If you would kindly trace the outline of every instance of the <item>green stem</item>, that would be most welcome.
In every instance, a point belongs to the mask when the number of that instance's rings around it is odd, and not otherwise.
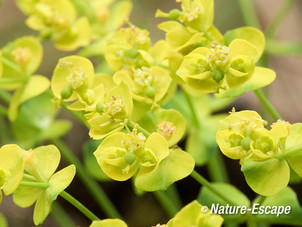
[[[229,182],[229,178],[227,172],[226,167],[221,154],[220,153],[215,151],[216,153],[214,157],[210,159],[207,166],[208,168],[209,174],[213,182],[222,182],[226,183]]]
[[[73,116],[78,120],[84,124],[89,130],[90,126],[87,121],[83,116],[82,114],[76,111],[75,111],[68,109],[67,104],[63,102],[61,103],[61,107],[62,107]]]
[[[57,139],[53,139],[52,142],[55,146],[56,145],[61,152],[63,158],[68,162],[75,165],[77,170],[77,175],[79,178],[87,188],[96,201],[100,207],[108,217],[113,218],[121,218],[121,216],[103,190],[86,171],[82,164],[78,159],[62,141]]]
[[[71,218],[70,217],[66,212],[61,206],[58,202],[55,201],[53,204],[53,208],[51,214],[53,218],[57,223],[59,227],[67,227],[65,226],[71,227],[75,227],[75,225]]]
[[[129,119],[127,122],[127,126],[129,126],[131,128],[137,127],[137,129],[143,133],[146,137],[150,136],[151,133],[146,130],[142,127],[138,125],[138,124],[134,122]]]
[[[178,211],[176,208],[174,203],[169,199],[165,193],[166,192],[160,191],[154,191],[153,193],[157,199],[161,204],[167,213],[170,218],[173,218]]]
[[[298,146],[291,148],[287,150],[283,153],[280,153],[275,156],[275,158],[279,159],[283,159],[288,157],[292,157],[291,156],[296,154],[302,151],[302,145],[298,145]]]
[[[279,114],[268,100],[262,92],[258,89],[257,89],[255,90],[254,91],[254,92],[260,101],[266,109],[271,115],[274,119],[274,120],[278,120],[282,118],[281,117]]]
[[[206,187],[213,193],[223,200],[228,204],[232,206],[236,206],[236,204],[230,200],[225,195],[218,191],[213,187],[209,181],[208,181],[202,176],[197,172],[194,169],[193,172],[191,174],[192,178],[193,178],[198,182],[205,187]]]
[[[283,2],[271,23],[268,27],[266,31],[266,36],[267,38],[271,38],[275,36],[280,26],[290,11],[295,2],[295,0],[284,0]]]
[[[22,181],[21,180],[20,185],[24,186],[35,187],[43,188],[47,188],[49,187],[49,183],[48,182],[42,183],[44,182],[26,182]]]
[[[185,92],[183,92],[189,107],[191,112],[192,119],[194,126],[196,126],[198,128],[200,127],[200,123],[197,116],[196,111],[194,107],[193,103],[190,96],[184,91]]]
[[[251,218],[249,220],[248,218],[246,225],[247,223],[247,227],[257,227],[257,223]]]
[[[36,178],[29,174],[24,173],[23,176],[23,178],[21,179],[27,180],[36,181]]]
[[[173,185],[170,185],[168,189],[165,192],[170,199],[174,204],[176,210],[180,210],[182,207],[183,206],[178,192],[177,188],[175,184],[171,184]]]
[[[248,0],[237,0],[238,3],[241,11],[241,13],[246,24],[246,25],[255,27],[259,28],[261,27],[257,16],[253,2],[254,1]]]
[[[71,204],[76,208],[88,218],[92,221],[96,220],[100,220],[99,218],[88,209],[81,203],[68,193],[64,191],[62,191],[59,195]]]
[[[300,42],[282,42],[268,39],[266,42],[265,51],[270,54],[279,55],[283,56],[284,55],[302,55],[302,43]]]

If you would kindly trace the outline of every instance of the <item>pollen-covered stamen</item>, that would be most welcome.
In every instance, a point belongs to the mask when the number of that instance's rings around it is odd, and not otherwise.
[[[121,96],[112,96],[111,99],[111,101],[104,104],[103,111],[102,109],[103,113],[104,113],[113,117],[118,113],[122,112],[123,109],[125,104],[124,103],[124,98]]]
[[[128,150],[126,151],[133,152],[142,147],[145,143],[146,138],[142,133],[138,133],[133,132],[126,134],[122,141],[122,144],[120,144]]]
[[[23,48],[20,47],[18,48],[13,51],[12,52],[13,57],[14,55],[15,60],[17,63],[18,64],[22,66],[23,65],[27,64],[29,61],[32,55],[31,51],[30,49],[25,47]]]
[[[207,62],[211,64],[214,66],[222,67],[227,64],[230,57],[230,50],[227,46],[223,46],[219,45],[217,41],[213,41],[211,45],[210,51],[211,52],[207,54]]]
[[[79,68],[77,69],[72,69],[70,75],[66,78],[69,83],[70,83],[74,90],[80,87],[85,84],[87,80],[87,76],[83,70]]]
[[[166,121],[159,123],[157,126],[157,132],[163,136],[167,139],[171,138],[171,137],[176,131],[176,126],[174,126],[172,122],[167,122]]]
[[[155,94],[155,91],[152,85],[157,79],[156,75],[153,73],[151,69],[146,67],[142,67],[142,68],[136,70],[133,75],[134,78],[133,79],[135,87],[134,86],[133,92],[139,95],[146,96],[150,98],[154,98]]]
[[[56,28],[56,29],[60,30],[65,29],[69,27],[69,23],[67,19],[62,15],[57,12],[53,12],[53,13],[49,19],[50,24],[54,25]]]
[[[183,11],[183,13],[179,18],[181,22],[185,22],[186,21],[190,22],[198,18],[201,12],[201,9],[199,5],[191,1],[188,1],[190,5],[187,5]]]

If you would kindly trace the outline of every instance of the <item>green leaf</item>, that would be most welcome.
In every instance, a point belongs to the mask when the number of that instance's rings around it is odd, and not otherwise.
[[[257,222],[262,223],[276,224],[289,225],[301,226],[302,220],[302,208],[300,204],[296,194],[295,191],[288,187],[286,187],[280,192],[274,195],[270,196],[267,197],[261,205],[265,206],[263,207],[271,206],[269,207],[278,206],[278,207],[283,206],[285,209],[288,205],[290,208],[290,213],[288,214],[280,214],[280,216],[276,217],[276,214],[267,214],[269,215],[262,214],[258,214],[256,217]]]
[[[301,146],[302,144],[302,123],[295,123],[297,124],[293,124],[290,128],[289,135],[286,140],[286,150],[291,149],[296,148],[294,147]],[[302,159],[302,149],[300,152],[290,156],[287,159],[290,165],[299,176],[302,177],[302,165],[301,167]],[[285,150],[285,155],[286,153],[286,151]]]
[[[287,186],[289,181],[290,174],[290,170],[288,165],[285,160],[279,160],[273,158],[268,160],[259,162],[255,161],[247,160],[245,158],[241,169],[249,186],[257,193],[261,195],[266,196],[273,195],[279,192]]]
[[[192,129],[189,134],[187,139],[186,146],[186,151],[192,156],[196,163],[196,165],[200,166],[203,165],[208,162],[208,160],[216,153],[214,152],[217,148],[214,151],[214,146],[210,147],[208,143],[210,142],[204,137],[208,136],[203,130],[197,129]],[[215,135],[214,138],[215,140]]]
[[[234,186],[230,184],[224,183],[211,183],[211,186],[217,190],[219,192],[228,196],[233,203],[240,206],[247,206],[247,208],[250,204],[250,200],[238,189]],[[217,202],[220,206],[224,206],[228,204],[227,203],[219,197],[218,197],[211,191],[206,187],[202,187],[202,188],[198,196],[197,201],[204,205],[205,205],[211,208],[212,204],[217,204]]]
[[[127,224],[121,220],[117,219],[103,219],[105,220],[97,221],[93,221],[91,225],[88,227],[127,227]]]
[[[250,80],[249,80],[238,88],[229,88],[226,90],[220,90],[218,94],[214,95],[218,98],[227,98],[239,96],[244,93],[250,91],[263,87],[268,85],[274,81],[276,76],[274,71],[270,69],[262,67],[255,67],[255,71]]]
[[[71,122],[70,122],[66,120],[56,120],[47,128],[43,131],[39,135],[37,139],[39,141],[44,141],[46,140],[59,138],[66,134],[71,128],[72,126]]]
[[[194,161],[190,155],[183,151],[179,149],[170,149],[169,156],[162,160],[156,169],[152,172],[148,174],[137,176],[135,180],[135,186],[139,189],[147,191],[165,190],[173,183],[186,177],[193,171],[194,167]]]

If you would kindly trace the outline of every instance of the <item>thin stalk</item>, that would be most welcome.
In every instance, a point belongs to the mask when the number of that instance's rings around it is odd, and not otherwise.
[[[183,206],[180,198],[179,195],[177,188],[175,184],[171,184],[173,185],[170,185],[168,189],[164,192],[167,194],[174,204],[176,209],[179,210],[183,207],[181,206]]]
[[[216,152],[216,155],[212,158],[209,160],[208,165],[207,164],[209,174],[213,182],[222,182],[226,183],[229,182],[229,178],[227,172],[226,167],[221,154],[218,152]]]
[[[268,54],[281,55],[281,56],[288,55],[302,55],[302,43],[294,42],[282,42],[268,39],[266,42],[265,50]]]
[[[61,108],[62,107],[73,116],[78,120],[84,124],[89,130],[90,126],[87,121],[83,116],[81,113],[74,111],[73,111],[69,109],[68,108],[66,103],[62,102],[61,104]]]
[[[76,208],[88,218],[92,221],[96,220],[100,220],[99,218],[88,209],[81,203],[68,193],[64,191],[62,191],[59,195],[71,204]]]
[[[102,189],[99,184],[97,184],[91,176],[91,175],[87,173],[81,162],[78,159],[72,152],[62,141],[57,139],[53,139],[52,142],[55,146],[56,145],[61,152],[63,158],[68,162],[75,165],[77,170],[77,175],[79,178],[87,188],[96,201],[99,206],[109,218],[121,218],[121,216],[105,193]]]
[[[210,191],[223,200],[228,204],[232,206],[236,206],[236,204],[230,200],[225,195],[218,191],[213,187],[209,181],[208,181],[202,176],[197,172],[194,169],[192,173],[191,172],[191,177],[195,179],[198,182],[205,187],[207,187]]]
[[[184,91],[184,95],[191,111],[192,120],[195,127],[196,126],[197,128],[200,127],[200,123],[197,116],[193,103],[190,96]]]
[[[257,16],[253,2],[254,1],[248,0],[237,0],[238,3],[241,11],[241,13],[246,24],[246,25],[255,27],[259,28],[261,27]]]
[[[170,218],[173,218],[178,211],[176,208],[174,203],[169,199],[165,193],[166,192],[160,191],[154,191],[153,193],[157,199],[161,204],[167,213]]]
[[[44,182],[26,182],[22,181],[21,180],[20,185],[24,186],[35,187],[43,188],[47,188],[49,187],[49,183],[48,182],[42,183]]]
[[[266,37],[269,38],[273,38],[276,34],[280,26],[290,11],[294,4],[296,0],[284,0],[283,2],[271,23],[268,27],[266,31]]]
[[[36,178],[31,175],[25,173],[24,172],[23,177],[22,179],[27,180],[36,181]]]
[[[70,227],[74,227],[76,226],[75,224],[70,217],[66,212],[61,206],[58,202],[55,201],[53,204],[53,208],[51,214],[53,218],[57,223],[59,227],[66,227],[66,226]]]
[[[260,101],[266,109],[274,119],[274,120],[278,120],[282,118],[281,117],[279,114],[272,105],[262,92],[258,89],[254,90],[254,92]]]

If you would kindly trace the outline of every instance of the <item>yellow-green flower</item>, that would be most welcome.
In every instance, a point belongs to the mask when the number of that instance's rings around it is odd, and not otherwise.
[[[191,87],[196,90],[207,93],[215,92],[219,92],[219,89],[235,88],[238,87],[250,79],[254,72],[258,52],[250,43],[244,40],[236,39],[228,46],[219,45],[215,40],[212,44],[211,48],[201,47],[197,48],[189,54],[185,56],[183,61],[176,73],[179,76]]]
[[[146,139],[142,133],[135,133],[133,132],[128,134],[117,132],[104,139],[104,140],[97,149],[94,154],[99,164],[105,173],[114,180],[124,181],[134,176],[138,172],[137,176],[145,175],[153,172],[164,158],[168,156],[169,152],[168,145],[165,139],[157,133],[153,133]]]
[[[196,201],[193,201],[181,209],[167,224],[168,227],[181,227],[179,226],[187,227],[191,226],[198,227],[218,227],[222,226],[223,220],[223,218],[219,215],[211,214],[210,211],[209,211],[205,213],[202,212],[202,208],[203,206]]]
[[[123,81],[128,85],[131,90],[132,94],[134,100],[141,102],[145,102],[150,103],[157,102],[163,98],[167,91],[171,83],[171,79],[167,71],[159,67],[155,66],[149,68],[145,67],[139,68],[130,73],[120,71],[116,73],[113,78],[116,83]]]
[[[230,158],[235,159],[241,159],[247,156],[251,152],[250,147],[252,139],[251,135],[255,129],[263,129],[267,122],[262,119],[261,116],[254,111],[244,110],[246,111],[235,112],[231,112],[229,116],[220,122],[219,128],[217,132],[216,139],[219,146],[223,154]]]
[[[105,97],[101,98],[99,102],[96,106],[96,111],[91,114],[85,115],[89,118],[88,122],[91,127],[89,134],[92,138],[97,139],[101,139],[114,132],[119,131],[123,129],[125,124],[124,123],[125,119],[129,119],[132,113],[133,107],[133,103],[132,98],[129,87],[123,82],[121,82],[110,90]]]
[[[122,28],[112,36],[106,47],[105,56],[106,60],[111,68],[115,71],[124,70],[130,70],[133,68],[140,68],[144,66],[149,67],[153,60],[151,56],[148,52],[151,46],[149,35],[148,31],[140,29],[132,25],[127,28]]]
[[[69,56],[60,59],[54,71],[51,81],[51,88],[53,92],[55,97],[60,100],[73,101],[79,96],[88,102],[92,102],[86,94],[93,91],[89,90],[92,86],[94,79],[94,69],[92,63],[87,59],[82,57],[76,56]]]
[[[64,50],[73,50],[81,46],[84,46],[88,44],[90,40],[90,25],[86,17],[82,17],[77,19],[76,11],[72,3],[68,0],[45,0],[30,2],[25,1],[19,0],[18,3],[19,8],[25,13],[29,15],[29,17],[26,21],[26,23],[31,29],[39,31],[42,38],[50,38],[54,40],[57,48]]]
[[[50,212],[52,207],[52,203],[57,197],[71,182],[75,174],[75,166],[71,165],[55,173],[60,161],[60,152],[54,145],[50,145],[48,146],[43,146],[32,150],[26,151],[25,170],[32,176],[23,178],[23,182],[28,183],[38,183],[43,184],[44,187],[24,185],[21,184],[16,190],[13,195],[13,199],[16,204],[21,207],[28,207],[35,203],[33,219],[36,226],[43,222]]]

